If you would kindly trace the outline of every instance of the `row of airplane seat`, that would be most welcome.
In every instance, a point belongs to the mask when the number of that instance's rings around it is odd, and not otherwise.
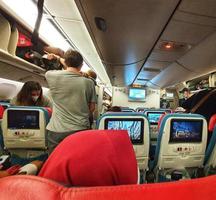
[[[68,199],[79,200],[93,200],[97,199],[104,200],[116,199],[133,200],[141,199],[150,200],[154,199],[169,200],[183,200],[211,200],[216,199],[216,175],[198,179],[190,180],[179,181],[171,183],[163,183],[149,184],[120,186],[98,187],[81,187],[69,188],[65,186],[60,185],[57,183],[40,177],[30,176],[24,176],[20,175],[18,176],[12,176],[0,179],[0,186],[1,190],[0,195],[0,199],[5,200],[13,200],[17,199],[27,200],[31,199],[32,200],[44,199],[49,200],[64,200]]]
[[[10,152],[11,154],[15,154],[21,157],[26,158],[34,157],[42,154],[46,152],[47,148],[46,127],[53,111],[49,108],[39,107],[17,106],[11,106],[4,110],[2,108],[3,112],[2,122],[1,124],[3,140],[3,148]]]
[[[131,141],[133,145],[139,167],[143,174],[145,181],[148,177],[146,172],[152,171],[154,173],[156,181],[169,180],[171,176],[177,179],[182,176],[185,178],[196,176],[197,170],[203,167],[204,165],[209,166],[205,171],[206,175],[211,172],[215,170],[208,170],[216,167],[216,162],[213,155],[216,154],[216,146],[215,144],[216,136],[210,141],[210,149],[206,151],[208,128],[206,120],[203,116],[195,114],[168,114],[164,116],[161,122],[159,133],[157,135],[157,140],[153,141],[155,144],[154,159],[150,160],[151,140],[151,123],[148,117],[152,114],[156,114],[150,110],[151,113],[147,114],[133,112],[107,113],[100,118],[97,125],[98,129],[103,129],[128,130]],[[37,156],[40,152],[45,152],[47,147],[46,140],[46,126],[51,115],[51,109],[36,107],[9,107],[4,113],[2,123],[3,136],[5,148],[12,152],[24,157],[30,157]],[[213,135],[216,135],[215,131]]]
[[[157,181],[169,180],[170,179],[189,178],[198,176],[201,168],[206,175],[210,172],[209,170],[203,168],[204,164],[209,166],[215,168],[215,160],[209,161],[204,163],[204,160],[210,158],[209,154],[213,155],[215,150],[216,154],[216,147],[215,143],[216,137],[212,137],[211,146],[211,151],[206,150],[208,131],[208,126],[206,120],[203,116],[196,114],[168,114],[164,116],[161,122],[159,133],[157,134],[157,138],[155,146],[155,151],[154,160],[150,161],[149,159],[149,155],[151,147],[150,126],[151,126],[147,116],[142,113],[129,112],[131,113],[122,112],[120,113],[106,113],[100,118],[97,125],[99,129],[103,129],[128,130],[129,135],[133,144],[139,168],[144,171],[144,177],[146,176],[145,172],[149,170],[153,172]],[[213,159],[215,156],[211,156]]]

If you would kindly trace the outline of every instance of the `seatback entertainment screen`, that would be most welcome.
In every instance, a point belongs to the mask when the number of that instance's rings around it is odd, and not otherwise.
[[[142,144],[143,142],[143,136],[144,124],[144,120],[142,119],[137,119],[133,118],[129,119],[130,118],[126,119],[113,118],[111,119],[105,119],[105,127],[103,128],[110,130],[127,130],[131,140],[133,144]]]
[[[39,129],[39,111],[23,110],[8,110],[8,114],[7,118],[8,122],[8,129]]]
[[[164,112],[149,112],[148,111],[147,116],[151,125],[157,125],[160,117],[162,115],[166,113]]]
[[[171,120],[170,133],[170,143],[181,142],[201,142],[202,140],[202,136],[203,122],[202,120],[186,119],[173,119]]]

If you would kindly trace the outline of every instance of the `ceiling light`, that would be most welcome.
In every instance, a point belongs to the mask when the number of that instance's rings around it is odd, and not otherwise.
[[[189,50],[192,46],[189,44],[180,42],[168,41],[161,41],[159,45],[159,49],[161,50],[168,51],[181,51],[183,52]]]
[[[171,43],[167,43],[165,46],[166,49],[171,49],[172,47]]]

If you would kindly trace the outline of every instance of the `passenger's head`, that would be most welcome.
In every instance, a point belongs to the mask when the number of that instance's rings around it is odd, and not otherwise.
[[[99,186],[124,185],[129,184],[136,184],[138,175],[137,172],[137,163],[135,154],[127,131],[123,130],[114,131],[114,130],[89,130],[87,131],[83,131],[72,134],[63,140],[54,150],[44,164],[39,174],[39,176],[55,181],[68,186],[80,187]],[[69,150],[73,147],[73,151]],[[63,154],[65,158],[61,158]]]
[[[111,112],[121,112],[121,107],[117,106],[113,106],[111,107],[106,111]]]
[[[182,92],[183,94],[184,99],[185,98],[189,98],[190,96],[190,92],[188,88],[183,88]]]
[[[95,80],[97,79],[97,75],[93,70],[89,70],[86,72],[89,77]]]
[[[27,81],[23,86],[17,96],[17,101],[19,105],[24,106],[30,106],[35,105],[35,102],[40,102],[42,98],[42,88],[40,84],[40,83],[33,81]]]
[[[71,49],[69,49],[69,51],[68,49],[64,55],[64,60],[66,61],[64,61],[67,67],[71,67],[76,68],[79,70],[80,70],[83,64],[83,59],[82,55],[78,52]]]
[[[166,94],[163,94],[162,97],[162,99],[166,99]]]

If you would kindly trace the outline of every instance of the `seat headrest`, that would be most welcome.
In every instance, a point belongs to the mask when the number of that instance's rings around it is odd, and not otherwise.
[[[64,200],[68,199],[79,200],[85,200],[102,199],[100,200],[117,199],[134,200],[141,199],[150,200],[154,199],[179,200],[189,200],[193,199],[200,200],[209,200],[216,199],[216,175],[197,179],[180,181],[169,183],[159,183],[151,184],[135,185],[121,186],[101,187],[79,188],[66,188],[52,181],[43,178],[31,176],[24,176],[20,175],[18,176],[11,176],[0,179],[0,186],[1,190],[0,195],[0,199],[5,199],[9,200],[20,199],[25,200],[29,199],[34,200],[42,199],[51,200]]]
[[[208,130],[211,132],[213,131],[215,126],[216,126],[216,114],[215,114],[210,118]]]

